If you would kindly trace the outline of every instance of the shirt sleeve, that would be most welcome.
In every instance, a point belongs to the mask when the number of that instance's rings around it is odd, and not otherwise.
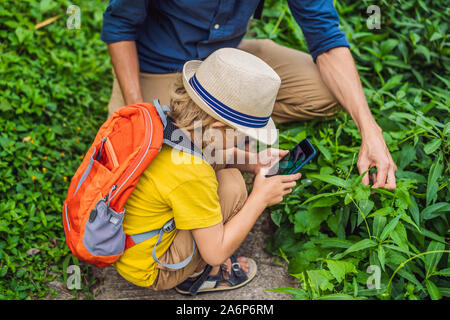
[[[315,63],[317,57],[322,53],[335,47],[340,47],[342,46],[350,48],[348,41],[344,33],[339,28],[339,17],[333,4],[333,0],[288,0],[289,7],[294,18],[301,28],[305,37],[309,50]]]
[[[222,222],[222,216],[221,209],[217,192],[218,183],[214,176],[206,178],[191,180],[183,183],[170,192],[168,199],[173,211],[176,228],[186,230],[210,227]]]
[[[108,44],[121,41],[129,41],[137,39],[137,31],[140,24],[143,23],[147,16],[148,8],[148,0],[110,0],[109,4],[104,13],[103,17],[103,22],[101,34],[101,39]]]

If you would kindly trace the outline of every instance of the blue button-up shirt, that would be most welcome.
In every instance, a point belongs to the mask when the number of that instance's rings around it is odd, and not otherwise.
[[[141,71],[153,73],[168,73],[181,71],[184,63],[189,60],[203,60],[215,50],[225,47],[237,47],[247,31],[249,21],[260,0],[110,0],[109,6],[105,10],[101,38],[107,44],[122,41],[136,41],[140,67]],[[334,47],[343,46],[350,47],[345,35],[339,28],[339,18],[333,4],[333,0],[288,0],[289,7],[295,19],[302,29],[310,52],[315,62],[317,56]]]

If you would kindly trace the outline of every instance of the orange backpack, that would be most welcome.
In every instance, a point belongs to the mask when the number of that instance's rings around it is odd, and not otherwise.
[[[67,246],[76,257],[88,263],[103,267],[107,266],[117,261],[125,250],[138,243],[158,235],[160,236],[153,250],[154,260],[169,268],[176,269],[182,268],[189,263],[195,250],[195,241],[193,253],[183,262],[171,265],[161,263],[155,255],[155,248],[160,242],[164,232],[170,232],[175,229],[175,223],[172,219],[159,229],[136,235],[126,235],[123,230],[122,223],[125,214],[124,205],[136,186],[140,176],[159,152],[164,142],[176,148],[202,157],[201,153],[187,136],[181,136],[177,132],[178,141],[173,141],[171,137],[177,128],[165,113],[170,109],[166,106],[160,106],[156,98],[154,104],[142,103],[123,107],[114,113],[100,128],[92,144],[72,179],[68,190],[67,197],[62,207],[63,222]]]

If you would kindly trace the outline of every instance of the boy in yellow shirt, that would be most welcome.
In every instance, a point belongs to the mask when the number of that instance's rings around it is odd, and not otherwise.
[[[164,144],[160,152],[141,176],[125,207],[126,213],[123,223],[124,233],[134,235],[160,228],[170,219],[174,218],[176,229],[164,234],[156,247],[156,256],[160,262],[153,260],[152,252],[157,242],[157,237],[143,241],[128,249],[114,265],[123,277],[137,285],[157,290],[176,288],[179,293],[188,294],[234,289],[247,284],[256,274],[256,264],[253,259],[244,257],[237,258],[233,253],[243,241],[264,209],[281,201],[284,195],[290,193],[301,174],[265,177],[265,166],[259,163],[252,165],[248,164],[249,154],[236,148],[237,141],[236,133],[254,138],[265,144],[273,144],[277,138],[277,131],[270,116],[281,81],[277,74],[261,59],[238,49],[226,48],[216,51],[203,61],[189,61],[184,65],[183,73],[179,75],[170,90],[171,99],[169,115],[175,125],[189,137],[200,152],[188,153]],[[252,193],[247,195],[245,183],[239,169],[256,173]],[[188,260],[187,265],[177,269],[166,266]],[[281,151],[272,155],[275,161],[288,151]],[[235,164],[240,155],[245,163]]]

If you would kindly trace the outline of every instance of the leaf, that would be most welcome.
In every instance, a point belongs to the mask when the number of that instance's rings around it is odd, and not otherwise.
[[[386,217],[377,215],[377,216],[374,217],[373,222],[373,234],[375,237],[379,237],[386,223],[387,219]]]
[[[431,299],[434,300],[438,300],[442,299],[442,295],[439,289],[432,281],[428,279],[429,280],[425,280],[426,287]]]
[[[396,226],[398,222],[401,217],[401,215],[398,215],[388,223],[384,229],[380,237],[380,240],[383,241],[387,238],[394,229]]]
[[[424,228],[422,228],[421,231],[421,233],[425,236],[429,238],[437,241],[443,243],[445,242],[445,238],[441,236],[440,236],[435,233]]]
[[[334,259],[338,260],[341,259],[348,254],[351,253],[359,251],[376,246],[378,244],[374,241],[369,239],[364,239],[354,244],[342,253],[335,256]]]
[[[331,273],[338,282],[339,283],[343,281],[341,280],[344,280],[346,274],[351,273],[357,273],[357,271],[355,267],[352,263],[344,261],[328,260],[326,260],[328,268],[329,269]]]
[[[322,198],[314,202],[310,207],[331,207],[331,206],[339,201],[337,197],[324,197],[326,198]]]
[[[331,207],[313,207],[306,210],[301,210],[296,213],[294,217],[295,224],[294,225],[294,233],[304,232],[311,235],[313,234],[317,234],[321,223],[326,220],[331,213]]]
[[[422,285],[413,274],[407,271],[403,268],[404,269],[400,269],[397,274],[406,279],[417,286],[420,290],[425,290]]]
[[[366,199],[363,199],[358,202],[359,209],[360,208],[364,215],[364,217],[368,217],[367,216],[370,212],[374,206],[374,202],[370,200]]]
[[[389,39],[387,40],[382,42],[380,48],[384,55],[390,52],[394,48],[398,45],[398,40],[394,39]]]
[[[327,224],[331,231],[337,235],[339,234],[340,230],[340,226],[339,222],[340,218],[338,215],[333,215],[326,220]]]
[[[358,202],[362,200],[368,200],[371,194],[371,189],[370,185],[364,186],[366,185],[360,184],[359,185],[355,187],[354,194],[354,200],[356,200]]]
[[[434,272],[434,275],[438,275],[446,277],[450,277],[450,268],[445,268],[447,269],[442,269],[436,272]]]
[[[312,286],[315,290],[317,292],[319,292],[319,288],[321,290],[332,290],[334,287],[332,283],[329,282],[334,278],[332,274],[329,271],[321,269],[319,270],[308,270],[307,273],[311,282]]]
[[[307,174],[308,178],[310,178],[317,179],[325,182],[339,187],[343,187],[345,182],[346,181],[338,177],[330,175],[322,175],[313,173],[309,173]]]
[[[47,223],[47,219],[43,210],[41,210],[39,211],[40,215],[41,221],[44,226],[45,227],[46,227],[48,222]]]
[[[0,111],[4,111],[4,112],[8,111],[13,110],[13,109],[9,101],[6,99],[2,97],[0,99]]]
[[[348,191],[343,190],[339,192],[325,193],[323,193],[315,195],[309,198],[300,205],[301,206],[303,206],[308,203],[315,200],[320,198],[333,196],[343,194],[344,194]]]
[[[19,43],[23,43],[25,40],[31,36],[32,32],[31,30],[28,30],[22,27],[18,27],[15,31],[15,33],[17,37]]]
[[[390,215],[394,213],[394,209],[391,207],[383,207],[385,208],[381,208],[368,215],[367,218],[379,216],[383,216]]]
[[[431,203],[437,200],[437,193],[438,185],[437,180],[441,177],[444,166],[442,162],[442,158],[443,158],[442,152],[439,152],[439,155],[436,161],[431,165],[428,178],[426,196],[426,204],[427,206]]]
[[[378,253],[377,251],[378,255],[377,256],[381,264],[382,269],[385,270],[385,252],[382,245],[379,245],[378,248]]]
[[[409,206],[409,210],[417,226],[418,225],[419,227],[420,223],[420,213],[418,207],[418,206],[413,195],[410,195],[411,204]]]
[[[417,47],[416,49],[418,53],[421,53],[426,59],[428,64],[430,62],[430,58],[431,54],[429,49],[426,47],[422,45],[417,45]]]
[[[278,212],[274,213],[271,213],[271,218],[275,225],[279,227],[280,227],[280,223],[282,218],[282,214]]]
[[[420,215],[423,220],[428,220],[433,218],[437,216],[435,213],[437,213],[450,212],[450,203],[446,202],[439,202],[425,208],[421,213]]]
[[[394,245],[387,244],[383,244],[383,245],[386,249],[390,249],[405,253],[408,255],[412,255],[411,254],[408,249],[404,249],[404,248]]]
[[[441,258],[443,254],[443,252],[438,252],[434,253],[425,255],[425,259],[426,275],[427,277],[431,275],[431,274],[435,269]],[[446,246],[442,243],[435,241],[431,241],[427,249],[427,252],[432,251],[437,251],[444,250]]]
[[[450,297],[450,288],[444,287],[438,287],[438,288],[442,295],[446,297]]]
[[[432,140],[424,146],[424,151],[427,155],[432,153],[434,152],[441,146],[442,140],[438,138],[436,138]]]
[[[353,296],[356,297],[358,296],[358,288],[357,277],[353,277],[352,283],[354,291]]]
[[[314,240],[315,243],[319,244],[324,248],[342,248],[346,249],[350,247],[352,244],[352,242],[348,240],[337,238],[326,238],[322,239]]]
[[[416,151],[415,147],[409,144],[404,144],[406,145],[402,145],[402,148],[399,154],[398,161],[399,161],[398,165],[398,169],[402,169],[403,170],[407,165],[411,163],[411,162],[416,156]]]
[[[327,161],[331,161],[332,159],[331,153],[329,151],[322,143],[320,143],[316,144],[316,146],[319,150],[322,155],[324,156]]]
[[[347,193],[344,200],[344,204],[347,205],[352,201],[352,197],[351,193]]]
[[[394,229],[390,234],[392,240],[400,247],[406,249],[404,250],[408,250],[408,241],[406,229],[402,223],[398,223]]]
[[[304,293],[304,290],[296,288],[288,287],[279,287],[281,288],[269,289],[266,291],[276,292],[285,293],[293,295],[301,294]]]
[[[316,300],[360,300],[365,298],[361,297],[357,298],[347,294],[340,293],[336,293],[334,294],[326,295],[318,297]]]

